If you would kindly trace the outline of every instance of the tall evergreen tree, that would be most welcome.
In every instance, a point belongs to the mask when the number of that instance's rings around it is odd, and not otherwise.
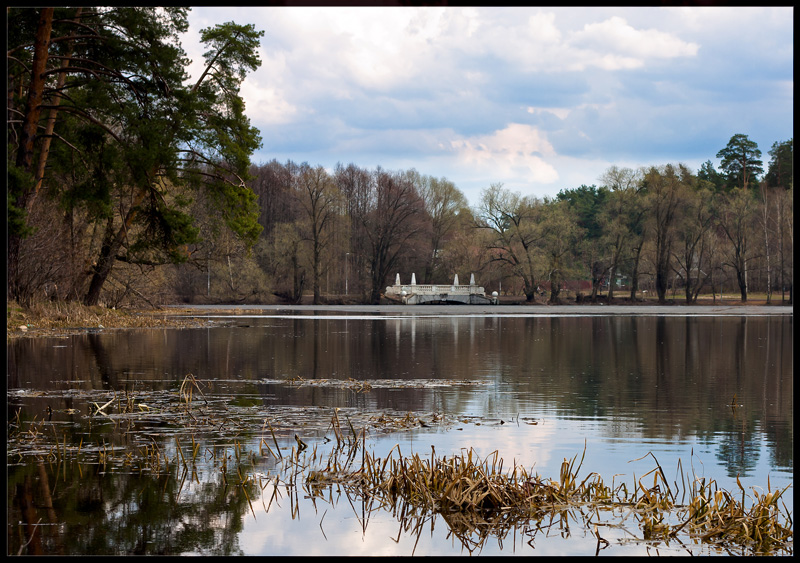
[[[761,153],[756,143],[743,134],[737,134],[732,136],[727,145],[717,153],[716,157],[721,159],[720,168],[726,173],[728,190],[737,187],[746,188],[755,188],[758,184],[758,175],[763,173],[763,164],[761,160]]]
[[[781,142],[774,142],[769,152],[771,157],[765,179],[768,187],[779,187],[787,189],[793,186],[793,139]]]
[[[9,9],[9,66],[9,161],[8,206],[14,220],[9,229],[9,297],[16,298],[23,290],[14,275],[20,241],[29,232],[26,218],[33,204],[39,203],[83,210],[102,236],[90,269],[85,303],[96,304],[116,260],[142,264],[183,262],[200,234],[189,211],[193,189],[203,189],[218,218],[251,245],[259,234],[257,198],[245,183],[250,154],[261,144],[258,132],[249,124],[238,89],[247,72],[260,66],[257,48],[262,33],[250,25],[224,23],[201,31],[206,66],[199,79],[190,84],[186,71],[190,63],[180,45],[179,35],[188,29],[187,9],[174,7],[99,7],[42,9],[20,8]],[[40,187],[51,196],[45,200],[36,197]]]

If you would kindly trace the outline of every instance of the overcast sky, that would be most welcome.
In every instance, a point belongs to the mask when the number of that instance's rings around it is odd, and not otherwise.
[[[261,42],[262,67],[246,79],[242,89],[248,115],[263,137],[263,148],[252,157],[255,163],[296,161],[332,168],[339,162],[371,169],[408,170],[453,181],[474,206],[483,189],[496,182],[525,195],[554,196],[561,190],[599,183],[599,177],[609,166],[630,167],[683,162],[695,170],[708,159],[717,165],[716,154],[734,134],[743,133],[759,145],[766,170],[771,144],[793,137],[793,8],[710,8],[506,7],[193,7],[184,47],[197,66],[202,62],[198,30],[221,22],[251,23],[266,33]]]

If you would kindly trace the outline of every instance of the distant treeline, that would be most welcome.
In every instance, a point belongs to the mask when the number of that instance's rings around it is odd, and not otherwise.
[[[678,289],[680,298],[693,303],[699,294],[727,288],[739,292],[745,302],[749,291],[792,293],[792,140],[773,144],[766,172],[757,146],[744,135],[735,135],[719,153],[720,171],[707,161],[696,174],[683,165],[654,166],[637,170],[610,167],[602,177],[602,185],[564,189],[553,199],[522,196],[495,184],[486,188],[473,208],[452,182],[410,170],[393,172],[340,165],[332,172],[305,164],[271,162],[251,168],[252,188],[259,197],[263,230],[253,258],[269,280],[272,292],[297,303],[305,292],[316,303],[345,296],[375,303],[397,272],[408,279],[414,272],[419,283],[449,283],[457,273],[465,280],[473,272],[485,288],[524,296],[530,302],[547,291],[546,299],[554,303],[564,298],[562,290],[586,288],[586,299],[594,299],[602,289],[608,298],[634,297],[645,287],[655,293],[662,302]],[[195,280],[196,296],[203,290],[199,272]]]
[[[149,264],[119,262],[101,300],[108,305],[144,300],[152,303],[179,302],[300,303],[377,303],[398,272],[407,282],[414,272],[418,283],[450,283],[455,273],[468,280],[471,273],[488,290],[556,303],[575,298],[634,299],[647,289],[662,302],[675,297],[693,303],[703,292],[738,291],[745,302],[749,291],[776,293],[784,300],[792,299],[793,227],[791,168],[792,141],[774,144],[766,174],[733,168],[716,171],[709,161],[696,174],[683,165],[654,166],[637,170],[612,167],[602,176],[602,184],[565,189],[552,199],[523,196],[496,184],[486,187],[476,205],[471,207],[462,192],[449,180],[421,174],[415,170],[392,171],[339,164],[331,173],[320,166],[275,161],[250,167],[248,186],[257,197],[261,232],[253,244],[247,244],[225,227],[198,196],[189,210],[201,240],[185,247],[182,263],[158,268]],[[80,287],[80,275],[57,284],[52,278],[42,277],[39,290],[51,297],[80,298],[80,291],[60,296],[61,288]],[[44,241],[42,235],[59,222],[41,226],[29,242]],[[64,243],[57,235],[50,243]]]

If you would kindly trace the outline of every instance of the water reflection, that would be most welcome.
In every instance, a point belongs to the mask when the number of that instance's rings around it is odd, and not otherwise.
[[[251,441],[265,417],[297,408],[299,424],[321,445],[327,428],[309,422],[315,412],[324,420],[335,407],[350,412],[408,411],[445,414],[455,423],[443,431],[419,430],[374,441],[376,449],[400,443],[405,451],[435,445],[439,452],[475,445],[484,456],[494,450],[545,475],[557,475],[560,460],[576,455],[588,441],[586,468],[604,475],[645,471],[627,462],[654,450],[665,467],[674,468],[675,458],[694,463],[710,479],[743,477],[764,488],[769,473],[774,487],[790,480],[793,467],[792,317],[376,317],[355,319],[319,316],[302,318],[254,317],[204,329],[123,331],[82,335],[63,339],[15,340],[8,343],[9,411],[27,423],[48,423],[48,432],[72,447],[140,447],[153,442],[166,452],[171,447],[170,422],[133,419],[132,429],[93,415],[88,393],[126,394],[157,407],[158,393],[177,393],[186,373],[201,381],[210,400],[238,410],[231,423],[243,442]],[[12,551],[73,554],[130,553],[304,553],[305,542],[280,534],[292,546],[253,548],[242,539],[265,527],[249,504],[272,499],[254,482],[220,481],[215,470],[200,471],[197,479],[166,472],[158,477],[123,467],[106,473],[98,463],[69,466],[44,453],[24,461],[9,459],[8,498],[14,500],[13,522],[25,523],[10,534]],[[423,553],[458,553],[442,531],[445,547],[425,539]],[[297,505],[322,517],[306,500],[283,496],[279,503],[288,501],[291,522]],[[355,522],[328,514],[322,528],[329,536],[334,528]],[[370,388],[334,384],[348,381],[370,383]],[[281,446],[291,447],[289,421]],[[376,515],[372,525],[380,529],[387,521]]]
[[[22,518],[24,533],[17,536],[10,535],[9,554],[162,555],[184,553],[199,553],[209,555],[234,555],[243,553],[238,544],[238,535],[242,530],[244,518],[249,510],[247,498],[241,489],[246,488],[251,497],[256,496],[257,486],[253,483],[238,484],[238,488],[224,485],[220,476],[200,483],[186,483],[177,469],[157,477],[147,473],[104,472],[101,465],[86,464],[79,470],[76,464],[68,468],[60,466],[58,473],[41,463],[9,467],[9,492],[14,491],[14,500],[10,516]]]
[[[9,389],[118,390],[164,390],[176,388],[188,372],[218,392],[260,398],[261,404],[432,411],[495,417],[550,415],[605,420],[634,418],[642,438],[680,439],[688,434],[727,444],[719,453],[732,474],[751,472],[758,451],[744,446],[766,439],[773,464],[786,469],[792,465],[792,393],[791,318],[619,317],[527,318],[416,318],[351,320],[318,318],[312,319],[249,319],[247,325],[196,330],[160,330],[90,334],[62,340],[18,340],[9,344]],[[353,393],[346,389],[320,386],[288,386],[274,381],[301,379],[310,380],[446,380],[489,381],[488,387],[376,388],[370,393]],[[74,409],[74,398],[66,396],[61,404],[48,404],[53,411]]]

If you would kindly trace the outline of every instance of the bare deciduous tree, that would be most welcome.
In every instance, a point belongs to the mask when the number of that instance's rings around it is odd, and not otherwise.
[[[476,227],[488,230],[494,235],[489,239],[487,248],[490,252],[490,260],[507,264],[514,276],[522,281],[527,302],[534,302],[537,288],[536,261],[537,245],[542,236],[537,217],[541,202],[535,198],[523,197],[504,188],[498,182],[482,192],[480,201],[475,211]]]

